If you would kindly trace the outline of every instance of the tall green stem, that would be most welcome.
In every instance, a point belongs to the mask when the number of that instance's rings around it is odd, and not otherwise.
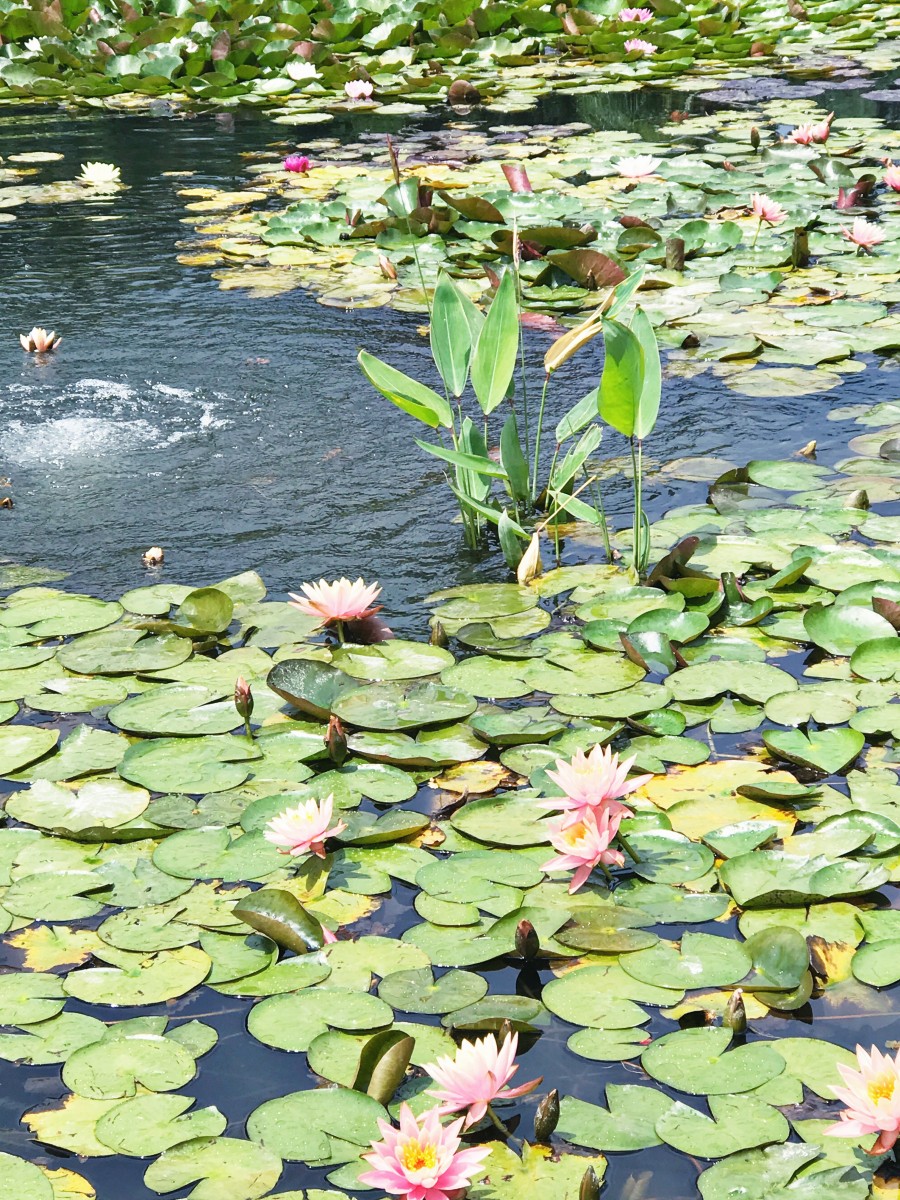
[[[518,237],[517,224],[514,220],[513,229],[513,269],[516,288],[519,348],[522,389],[522,404],[525,447],[525,459],[528,460],[530,454],[528,398],[525,356],[524,333],[521,320],[522,310],[522,296],[521,279],[519,270]]]
[[[633,529],[633,547],[632,566],[639,577],[644,569],[643,553],[642,460],[642,440],[631,437],[631,449],[633,472],[634,506]]]
[[[593,487],[595,495],[595,506],[600,516],[602,524],[602,531],[606,556],[609,564],[613,564],[613,557],[609,534],[609,529],[606,517],[604,504],[602,498],[602,490],[598,481],[594,478]]]
[[[545,372],[538,415],[538,422],[535,437],[535,443],[533,465],[533,472],[531,488],[532,502],[536,500],[538,493],[538,479],[540,448],[547,392],[551,373]]]

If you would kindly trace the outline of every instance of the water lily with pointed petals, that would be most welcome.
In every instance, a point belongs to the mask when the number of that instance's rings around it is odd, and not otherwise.
[[[626,178],[640,178],[655,174],[662,160],[648,154],[642,155],[626,156],[619,159],[615,165],[619,175]]]
[[[435,1063],[424,1067],[438,1086],[427,1093],[442,1101],[440,1112],[444,1114],[466,1110],[463,1127],[467,1129],[481,1121],[493,1101],[517,1098],[535,1089],[542,1080],[538,1078],[512,1088],[506,1086],[519,1068],[514,1061],[518,1045],[518,1033],[513,1033],[505,1038],[501,1047],[493,1033],[477,1041],[463,1041],[454,1058],[440,1056]]]
[[[283,161],[283,170],[294,173],[307,173],[310,166],[310,159],[304,155],[298,154],[290,154]]]
[[[81,165],[81,172],[77,181],[100,190],[112,190],[121,185],[121,172],[120,168],[111,163],[95,162],[89,162]]]
[[[312,798],[298,804],[295,808],[286,810],[270,820],[264,834],[266,840],[293,857],[312,853],[321,858],[325,857],[324,843],[330,837],[336,837],[346,829],[346,823],[340,820],[331,827],[333,812],[333,796],[329,795],[319,802]]]
[[[319,618],[323,625],[367,618],[380,610],[381,606],[373,604],[382,590],[378,583],[366,585],[360,576],[354,583],[343,577],[329,584],[323,578],[317,583],[305,583],[300,586],[304,595],[289,593],[292,605],[307,615]]]
[[[62,338],[56,336],[55,331],[48,331],[42,327],[33,327],[29,333],[19,335],[20,344],[24,350],[39,354],[48,353],[56,349],[61,342]]]
[[[345,93],[350,100],[356,102],[371,99],[374,89],[373,85],[370,81],[360,80],[349,80],[345,85],[344,89]]]
[[[563,796],[542,802],[542,807],[565,812],[568,823],[576,823],[586,811],[607,809],[621,818],[632,815],[631,809],[620,803],[621,798],[642,787],[653,778],[652,774],[645,774],[629,779],[628,775],[635,762],[634,756],[620,762],[618,754],[596,744],[587,755],[580,749],[570,761],[556,760],[554,771],[548,771],[547,775],[563,791]]]
[[[787,140],[796,144],[806,145],[826,143],[830,134],[831,124],[835,112],[831,112],[823,121],[816,123],[803,123],[794,130]]]
[[[302,59],[298,59],[287,64],[286,68],[286,72],[290,78],[296,82],[300,82],[313,79],[319,74],[315,65]]]
[[[549,823],[551,845],[560,853],[540,866],[544,872],[575,870],[568,889],[570,894],[576,892],[585,883],[596,866],[624,865],[624,856],[620,851],[609,848],[617,833],[622,817],[607,807],[600,810],[583,810],[581,817],[575,823],[565,816]]]
[[[360,1183],[406,1200],[454,1200],[465,1192],[482,1162],[491,1153],[488,1146],[460,1148],[461,1142],[459,1134],[463,1124],[463,1117],[444,1128],[441,1124],[439,1107],[434,1107],[417,1119],[405,1102],[399,1112],[399,1130],[383,1119],[377,1120],[382,1140],[372,1143],[370,1151],[362,1156],[373,1168],[360,1174]]]
[[[624,46],[625,51],[629,53],[636,52],[646,56],[655,54],[657,50],[657,46],[643,39],[637,38],[633,38],[625,41]]]
[[[869,1153],[880,1154],[891,1150],[900,1135],[900,1050],[893,1059],[873,1046],[868,1053],[859,1044],[855,1048],[860,1071],[839,1063],[838,1068],[846,1087],[831,1086],[835,1096],[846,1105],[839,1121],[823,1131],[830,1136],[859,1138],[878,1132],[879,1136]]]
[[[751,205],[753,213],[759,218],[760,222],[772,225],[780,224],[786,219],[787,213],[784,208],[765,194],[753,193],[751,197]]]
[[[843,236],[857,246],[861,252],[869,253],[873,247],[885,241],[885,234],[875,225],[861,217],[854,220],[852,228],[840,227]]]
[[[900,192],[900,167],[891,163],[887,167],[883,179],[886,186],[895,191]]]
[[[620,10],[618,14],[618,20],[622,22],[635,23],[645,23],[653,19],[654,14],[652,10],[647,8],[627,7]]]

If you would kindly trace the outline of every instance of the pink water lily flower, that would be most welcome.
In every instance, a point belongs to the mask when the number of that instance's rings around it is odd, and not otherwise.
[[[832,1087],[832,1091],[847,1107],[840,1115],[840,1120],[823,1131],[828,1135],[842,1137],[862,1137],[878,1132],[879,1136],[869,1153],[880,1154],[891,1150],[900,1135],[900,1050],[894,1058],[883,1054],[874,1045],[868,1053],[858,1044],[856,1050],[860,1071],[842,1064],[837,1067],[847,1087]]]
[[[618,20],[622,22],[637,23],[644,23],[652,20],[654,14],[652,10],[647,8],[625,7],[618,14]]]
[[[599,810],[584,810],[580,819],[574,822],[564,816],[550,823],[550,842],[559,854],[541,865],[543,872],[575,870],[568,889],[570,894],[576,892],[585,883],[596,866],[624,865],[624,856],[620,851],[609,849],[621,822],[621,814],[612,812],[610,808]]]
[[[579,821],[584,813],[604,809],[621,818],[632,815],[632,810],[620,802],[621,798],[642,787],[653,778],[652,774],[645,774],[629,779],[628,775],[635,762],[634,756],[620,762],[618,754],[596,744],[587,755],[579,749],[570,761],[556,760],[554,771],[547,771],[548,777],[562,789],[563,796],[542,802],[543,807],[566,812],[565,820],[571,824]]]
[[[464,1125],[466,1129],[478,1123],[485,1115],[490,1104],[497,1100],[513,1099],[530,1092],[540,1084],[541,1077],[509,1089],[506,1085],[519,1068],[514,1062],[518,1044],[518,1034],[513,1032],[499,1047],[495,1035],[491,1034],[477,1041],[463,1041],[454,1058],[444,1056],[424,1068],[439,1086],[427,1093],[442,1101],[440,1110],[442,1114],[466,1110]]]
[[[333,796],[329,795],[318,803],[314,798],[299,803],[295,808],[286,810],[270,820],[265,831],[265,839],[293,857],[312,853],[321,858],[325,857],[324,843],[328,838],[337,836],[346,829],[346,823],[340,820],[332,827],[333,805]]]
[[[895,191],[900,192],[900,166],[889,163],[885,172],[883,179],[886,186]]]
[[[831,125],[835,112],[831,112],[823,121],[816,123],[803,123],[794,130],[787,140],[796,144],[806,145],[826,143],[830,134]]]
[[[645,40],[638,38],[633,38],[625,41],[624,48],[627,53],[636,52],[646,56],[655,54],[657,50],[657,46]]]
[[[855,219],[851,228],[841,227],[841,231],[844,237],[857,246],[864,252],[870,252],[873,247],[885,241],[885,234],[875,225],[862,217]]]
[[[284,158],[283,167],[285,171],[297,173],[308,173],[310,166],[310,159],[304,155],[294,153]]]
[[[654,174],[660,165],[662,160],[648,154],[625,156],[619,159],[615,165],[620,176],[627,178],[641,178]]]
[[[19,339],[22,347],[25,351],[42,354],[48,353],[56,349],[63,338],[56,336],[55,331],[48,331],[42,327],[33,327],[28,334],[20,334]]]
[[[753,213],[759,218],[760,222],[772,225],[779,224],[786,219],[787,213],[785,209],[765,194],[753,193],[751,197],[751,205]]]
[[[345,85],[344,89],[345,93],[350,100],[356,102],[369,99],[372,97],[374,89],[373,85],[370,81],[360,80],[349,80]]]
[[[361,1183],[407,1200],[454,1200],[463,1195],[482,1162],[490,1153],[490,1146],[459,1149],[463,1117],[442,1128],[439,1107],[431,1108],[417,1120],[406,1103],[400,1106],[399,1131],[384,1120],[377,1120],[383,1141],[372,1143],[371,1150],[362,1156],[373,1167],[359,1176]]]
[[[303,583],[300,590],[305,594],[289,593],[292,605],[309,616],[318,617],[323,625],[367,618],[380,610],[380,606],[373,604],[382,590],[378,583],[366,585],[361,577],[352,583],[346,578],[329,583],[322,579],[317,583]]]

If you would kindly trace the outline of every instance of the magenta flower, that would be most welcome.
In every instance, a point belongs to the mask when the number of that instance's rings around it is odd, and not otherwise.
[[[362,1157],[374,1168],[359,1175],[360,1182],[406,1200],[455,1200],[464,1193],[482,1162],[490,1153],[490,1146],[459,1149],[462,1118],[445,1127],[440,1124],[440,1110],[436,1107],[428,1110],[418,1121],[407,1104],[401,1104],[398,1130],[382,1119],[377,1122],[383,1141],[372,1143],[371,1150]]]
[[[900,167],[890,162],[887,166],[883,179],[886,186],[895,191],[900,192]]]
[[[581,817],[574,822],[565,816],[550,822],[550,842],[560,854],[540,866],[547,874],[554,871],[575,870],[568,889],[570,894],[576,892],[585,883],[596,866],[624,865],[624,856],[620,851],[609,849],[617,833],[623,815],[612,811],[611,806],[598,810],[583,810]]]
[[[370,99],[372,97],[374,89],[373,85],[370,81],[360,80],[349,80],[345,85],[344,90],[347,97],[352,101],[357,102]]]
[[[304,155],[294,153],[284,158],[283,167],[285,171],[296,173],[307,173],[310,167],[310,159]]]
[[[657,46],[645,40],[638,38],[633,38],[625,41],[624,46],[625,51],[629,53],[633,52],[637,52],[644,56],[654,55],[657,50]]]
[[[877,226],[860,217],[855,219],[851,228],[841,227],[841,231],[844,237],[858,247],[860,252],[870,253],[873,247],[885,241],[885,235]]]
[[[759,218],[760,223],[765,223],[771,225],[779,224],[785,220],[787,215],[786,210],[765,194],[753,193],[751,197],[751,205],[753,213]]]
[[[653,17],[654,13],[651,9],[645,8],[626,7],[620,10],[618,14],[618,20],[622,22],[633,23],[644,23],[650,21]]]
[[[300,586],[304,595],[289,593],[292,605],[309,616],[318,617],[323,625],[367,618],[380,610],[381,606],[373,605],[381,590],[379,584],[366,585],[360,576],[354,583],[343,577],[329,584],[323,579],[316,583],[305,583]]]
[[[444,1056],[424,1068],[439,1086],[427,1093],[442,1101],[439,1112],[443,1114],[465,1110],[464,1128],[468,1129],[483,1119],[491,1102],[519,1097],[531,1091],[541,1083],[541,1077],[509,1089],[506,1085],[519,1068],[514,1062],[519,1036],[513,1032],[499,1047],[495,1035],[491,1034],[475,1042],[465,1041],[461,1044],[454,1059]]]
[[[835,1096],[844,1102],[846,1108],[840,1115],[840,1120],[823,1131],[828,1135],[842,1137],[860,1137],[878,1133],[879,1137],[869,1153],[880,1154],[891,1150],[900,1135],[900,1050],[894,1058],[881,1054],[874,1045],[869,1053],[857,1044],[856,1052],[860,1070],[856,1071],[842,1064],[837,1065],[847,1087],[832,1087]]]
[[[554,771],[547,771],[548,777],[562,789],[563,797],[550,799],[542,803],[543,807],[563,811],[566,815],[563,821],[572,824],[580,821],[584,814],[604,809],[621,818],[632,815],[631,809],[619,802],[621,798],[638,789],[651,780],[653,774],[645,774],[629,779],[628,774],[635,761],[634,755],[621,763],[618,754],[596,744],[587,756],[579,749],[571,761],[557,760]]]
[[[286,810],[269,821],[264,834],[266,840],[281,849],[283,853],[296,857],[310,853],[325,858],[324,842],[329,838],[337,836],[346,829],[346,823],[340,820],[332,827],[333,796],[329,795],[319,803],[313,798],[298,804],[295,808]]]

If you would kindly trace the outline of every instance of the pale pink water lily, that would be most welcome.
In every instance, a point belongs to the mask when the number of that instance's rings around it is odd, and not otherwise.
[[[378,583],[367,585],[360,576],[354,583],[343,577],[330,583],[323,579],[316,583],[303,583],[300,590],[305,594],[289,593],[292,605],[309,616],[318,617],[323,625],[367,618],[380,610],[380,606],[373,604],[382,590]]]
[[[655,174],[662,160],[651,155],[646,154],[642,155],[626,156],[619,159],[615,164],[619,175],[626,178],[640,178]]]
[[[622,22],[637,23],[645,23],[653,19],[654,14],[652,10],[647,8],[627,7],[620,10],[618,14],[618,20]]]
[[[372,1143],[370,1151],[362,1156],[373,1168],[359,1175],[361,1183],[407,1200],[452,1200],[463,1195],[484,1159],[490,1154],[490,1146],[470,1147],[461,1150],[460,1131],[463,1125],[463,1117],[445,1127],[441,1125],[439,1107],[431,1108],[417,1120],[408,1105],[403,1103],[399,1113],[399,1130],[383,1119],[377,1120],[382,1140]]]
[[[337,836],[346,829],[346,823],[340,820],[332,827],[333,805],[333,796],[329,795],[319,802],[312,798],[301,802],[294,808],[286,810],[269,821],[264,834],[266,840],[293,857],[312,853],[321,858],[325,857],[324,843],[328,838]]]
[[[885,241],[885,235],[875,224],[871,223],[863,217],[855,219],[851,228],[841,227],[841,231],[844,237],[865,252],[870,252],[873,247]]]
[[[563,791],[563,796],[542,802],[543,807],[563,811],[566,815],[565,820],[571,824],[580,820],[585,811],[606,809],[622,818],[632,815],[631,809],[620,803],[621,798],[642,787],[653,778],[652,774],[645,774],[629,779],[628,775],[635,761],[634,756],[620,762],[618,754],[596,744],[587,755],[580,749],[570,761],[556,760],[554,771],[547,771],[547,775]]]
[[[295,153],[287,156],[284,160],[282,168],[286,171],[296,173],[308,173],[310,166],[310,159],[304,155]]]
[[[621,816],[606,808],[600,810],[584,810],[580,819],[573,822],[565,816],[549,823],[551,845],[560,853],[540,866],[547,873],[572,869],[574,873],[568,889],[570,894],[576,892],[585,883],[596,866],[622,866],[625,858],[620,851],[609,849],[618,832]]]
[[[300,82],[313,79],[318,75],[317,67],[312,63],[299,58],[288,63],[285,69],[289,77],[296,82]]]
[[[56,336],[55,331],[48,331],[42,327],[33,327],[28,334],[20,334],[19,338],[22,348],[29,352],[42,354],[51,352],[58,347],[62,339]]]
[[[636,52],[646,56],[655,54],[657,50],[657,46],[643,39],[637,38],[633,38],[625,41],[624,46],[625,51],[629,53]]]
[[[846,1106],[838,1122],[823,1131],[830,1136],[859,1138],[878,1132],[879,1136],[869,1153],[880,1154],[890,1150],[900,1135],[900,1051],[893,1057],[883,1054],[874,1045],[868,1053],[859,1044],[855,1048],[860,1071],[839,1063],[838,1068],[846,1087],[832,1086],[831,1090]]]
[[[356,102],[369,99],[372,97],[374,89],[373,85],[370,81],[360,80],[349,80],[345,85],[344,89],[345,93],[350,100]]]
[[[900,192],[900,166],[889,163],[885,172],[883,179],[886,186],[895,191]]]
[[[816,123],[803,123],[794,130],[787,140],[796,144],[806,145],[826,143],[830,134],[831,126],[834,116],[832,111],[823,121]]]
[[[541,1077],[509,1089],[506,1085],[519,1069],[514,1061],[518,1045],[518,1034],[513,1032],[499,1047],[495,1034],[491,1034],[477,1041],[463,1041],[454,1058],[443,1056],[434,1063],[424,1067],[438,1086],[427,1093],[442,1101],[440,1109],[442,1114],[466,1110],[464,1125],[466,1129],[478,1123],[495,1100],[511,1099],[527,1094],[540,1084]]]
[[[751,197],[751,207],[753,212],[758,218],[760,222],[773,225],[779,224],[786,219],[787,213],[783,207],[766,195],[761,193],[753,193]]]

